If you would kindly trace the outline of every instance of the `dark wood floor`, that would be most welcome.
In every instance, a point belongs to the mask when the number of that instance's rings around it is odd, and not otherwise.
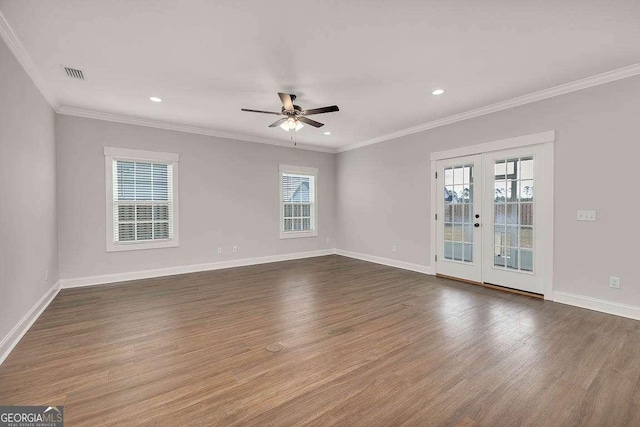
[[[640,322],[628,319],[336,256],[325,257],[72,290],[63,289],[0,368],[0,404],[65,405],[66,425],[212,425],[423,426],[473,426],[562,425],[640,426]],[[265,350],[266,345],[281,343],[285,349],[275,353]]]

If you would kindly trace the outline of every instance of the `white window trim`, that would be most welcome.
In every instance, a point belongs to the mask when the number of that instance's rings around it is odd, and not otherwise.
[[[178,174],[179,155],[174,153],[167,153],[109,147],[104,147],[105,163],[106,210],[106,251],[111,252],[179,247],[179,241]],[[113,226],[113,160],[137,161],[158,162],[166,163],[172,168],[173,178],[173,199],[172,204],[173,210],[172,214],[173,222],[173,235],[172,239],[160,241],[125,243],[114,243],[113,238],[114,233]]]
[[[318,236],[318,193],[318,170],[317,168],[286,165],[279,165],[279,179],[278,183],[279,189],[279,197],[278,201],[280,214],[279,215],[279,223],[280,239],[314,237]],[[313,208],[314,230],[310,231],[284,231],[284,207],[282,189],[282,183],[283,173],[287,173],[313,175],[314,177],[314,199]]]

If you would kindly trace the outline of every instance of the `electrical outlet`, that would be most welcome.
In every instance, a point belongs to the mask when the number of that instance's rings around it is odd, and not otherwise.
[[[232,248],[232,252],[238,252],[238,248],[237,246],[233,246]]]
[[[48,281],[48,270],[45,270],[45,281]]]
[[[596,221],[596,211],[592,210],[588,211],[586,210],[584,211],[577,211],[577,221]]]
[[[222,247],[218,247],[217,249],[217,253],[220,254],[222,254]]]
[[[619,289],[620,287],[620,278],[618,277],[612,277],[614,276],[610,277],[610,287],[612,288]]]
[[[326,239],[327,244],[328,243],[330,243],[330,239],[328,236]]]
[[[395,253],[397,252],[397,248],[394,244],[392,247],[392,252]]]

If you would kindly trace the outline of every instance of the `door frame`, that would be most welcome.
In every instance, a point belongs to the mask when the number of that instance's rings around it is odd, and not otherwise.
[[[433,274],[438,274],[437,247],[437,225],[436,221],[437,207],[437,182],[436,177],[437,161],[454,158],[534,145],[541,145],[545,164],[545,173],[539,180],[539,185],[543,186],[548,197],[544,207],[545,216],[539,220],[545,221],[548,226],[541,230],[542,235],[540,241],[544,242],[539,247],[540,258],[539,262],[541,277],[545,284],[543,298],[551,301],[553,293],[554,207],[554,145],[556,137],[555,130],[543,132],[504,139],[431,153],[430,157],[431,169],[431,210],[430,245]]]

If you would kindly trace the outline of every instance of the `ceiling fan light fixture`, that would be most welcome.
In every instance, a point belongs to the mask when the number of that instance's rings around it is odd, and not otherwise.
[[[294,118],[290,117],[280,125],[281,128],[286,131],[294,130],[297,131],[304,127],[304,125],[300,122]]]
[[[339,111],[338,105],[334,105],[325,107],[303,110],[300,106],[292,104],[296,97],[294,94],[288,94],[280,92],[278,94],[282,103],[282,107],[279,112],[241,108],[242,111],[249,112],[276,115],[281,117],[267,127],[272,128],[279,127],[288,132],[292,130],[299,131],[306,124],[314,128],[321,128],[324,124],[308,117],[308,116],[334,112]],[[325,135],[331,134],[328,131]]]

